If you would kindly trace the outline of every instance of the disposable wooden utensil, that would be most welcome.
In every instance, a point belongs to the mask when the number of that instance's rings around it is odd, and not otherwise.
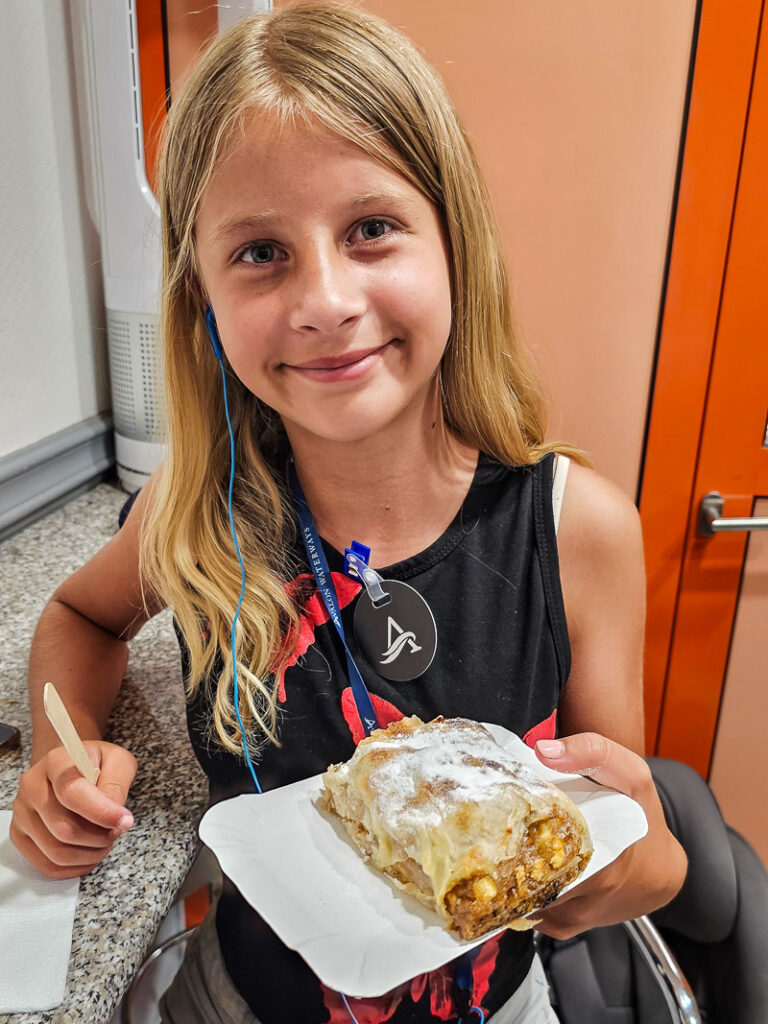
[[[96,785],[101,771],[92,763],[78,734],[66,708],[54,686],[50,681],[44,684],[43,695],[43,702],[46,715],[72,760],[82,775],[90,782]]]

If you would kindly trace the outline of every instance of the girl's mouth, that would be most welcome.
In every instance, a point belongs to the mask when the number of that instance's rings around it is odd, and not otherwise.
[[[284,364],[286,368],[308,379],[326,383],[359,379],[372,369],[381,360],[384,350],[398,339],[373,348],[355,350],[335,356],[318,358],[304,364]]]

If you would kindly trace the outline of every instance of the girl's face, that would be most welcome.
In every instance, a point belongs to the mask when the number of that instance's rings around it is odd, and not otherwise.
[[[279,132],[263,120],[253,120],[216,170],[202,198],[196,225],[196,244],[203,287],[216,317],[222,344],[233,369],[245,386],[281,416],[291,438],[303,432],[337,442],[367,438],[426,402],[451,328],[451,302],[448,250],[437,211],[408,181],[355,146],[323,129],[297,128]]]

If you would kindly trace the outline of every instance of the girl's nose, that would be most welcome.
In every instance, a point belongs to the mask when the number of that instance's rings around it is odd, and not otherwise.
[[[366,298],[359,279],[359,271],[349,259],[334,246],[316,248],[304,254],[293,276],[292,305],[289,315],[289,323],[294,330],[307,334],[329,335],[346,325],[350,325],[359,320],[366,308]]]

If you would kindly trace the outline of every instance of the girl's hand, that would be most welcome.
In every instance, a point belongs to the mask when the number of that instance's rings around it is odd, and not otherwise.
[[[667,828],[661,804],[648,765],[639,755],[597,733],[580,733],[556,741],[539,741],[536,746],[537,757],[548,767],[563,772],[577,772],[629,796],[642,806],[648,822],[648,834],[623,852],[616,860],[543,910],[530,915],[538,921],[536,929],[556,939],[568,939],[585,930],[637,917],[659,908],[671,900],[683,884],[687,867],[687,860],[683,849]]]
[[[126,797],[137,770],[136,758],[127,750],[117,745],[100,741],[86,741],[85,746],[91,759],[101,770],[97,785],[82,778],[63,746],[53,748],[22,776],[13,809],[10,837],[16,847],[36,868],[49,878],[64,879],[87,874],[107,856],[116,838],[133,825],[133,817],[125,806]]]

